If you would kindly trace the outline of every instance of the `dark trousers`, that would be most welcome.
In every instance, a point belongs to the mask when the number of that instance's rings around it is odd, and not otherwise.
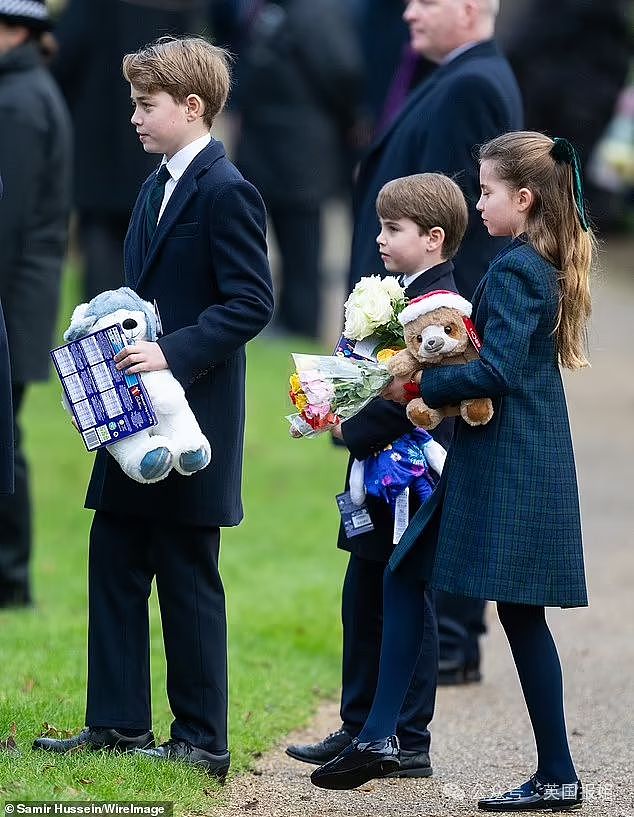
[[[368,716],[375,694],[378,679],[383,619],[383,585],[384,563],[362,559],[351,553],[344,582],[342,603],[343,651],[341,717],[345,731],[356,736],[360,732]],[[428,725],[433,717],[438,669],[438,641],[432,592],[426,590],[424,599],[425,623],[421,650],[399,718],[397,733],[404,749],[411,750],[428,751],[430,744]]]
[[[80,211],[78,223],[79,240],[84,262],[84,297],[88,301],[101,292],[121,287],[124,283],[123,245],[129,222],[129,214],[115,214]]]
[[[434,593],[438,626],[440,655],[439,659],[441,671],[449,672],[469,668],[479,669],[480,660],[479,637],[486,632],[484,617],[486,601],[478,599],[462,597],[437,591]]]
[[[89,585],[88,678],[86,722],[88,726],[151,729],[148,601],[152,579],[156,577],[167,666],[167,692],[174,719],[171,728],[172,738],[185,740],[208,751],[221,752],[227,750],[227,653],[224,591],[218,569],[220,533],[218,528],[156,523],[131,516],[121,516],[97,511],[94,517],[90,536]]]
[[[26,388],[24,384],[13,383],[12,387],[15,457],[14,463],[15,483],[14,495],[0,497],[0,606],[9,606],[30,604],[32,600],[30,584],[30,558],[32,541],[30,496],[27,464],[22,446],[19,416],[23,403]]]
[[[281,283],[275,322],[278,327],[292,333],[317,338],[319,333],[321,306],[320,254],[321,250],[321,208],[317,205],[269,205],[268,210],[279,247],[281,258]]]

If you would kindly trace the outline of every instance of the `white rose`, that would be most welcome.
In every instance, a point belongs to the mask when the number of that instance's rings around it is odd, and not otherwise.
[[[388,276],[382,280],[383,288],[393,302],[398,302],[404,300],[405,294],[404,288],[400,285],[395,277],[391,276]]]
[[[381,285],[381,278],[377,274],[372,276],[368,276],[361,278],[359,282],[355,286],[352,294],[361,295],[374,290],[376,287]]]
[[[368,321],[366,316],[359,302],[357,297],[354,292],[349,298],[345,306],[345,317],[344,336],[354,340],[361,340],[368,336],[372,332],[373,328]]]
[[[393,310],[391,300],[389,296],[382,287],[372,292],[368,292],[364,299],[363,306],[363,310],[368,320],[373,326],[374,329],[389,323],[393,315]]]

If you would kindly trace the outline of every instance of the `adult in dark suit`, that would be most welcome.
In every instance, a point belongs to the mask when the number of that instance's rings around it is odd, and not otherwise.
[[[30,494],[27,463],[21,445],[20,414],[28,384],[48,379],[50,361],[49,354],[56,322],[63,260],[65,255],[70,204],[71,166],[71,125],[64,101],[43,62],[39,40],[50,25],[44,2],[22,3],[0,0],[0,155],[3,159],[4,197],[0,204],[0,298],[4,306],[11,364],[15,450],[15,494],[0,501],[0,606],[27,606],[32,602],[29,567],[32,543]]]
[[[13,428],[9,357],[6,330],[3,312],[0,304],[0,494],[13,493],[13,463],[14,459],[13,444]],[[2,198],[3,188],[2,180],[0,176],[0,199]]]
[[[488,238],[474,207],[480,192],[475,147],[489,138],[521,125],[521,99],[509,66],[492,41],[496,4],[493,0],[440,0],[433,7],[409,0],[404,16],[410,27],[412,46],[418,53],[440,65],[410,96],[405,106],[383,134],[379,134],[361,164],[354,192],[355,214],[350,267],[350,289],[363,276],[382,272],[383,265],[375,242],[378,226],[374,203],[381,187],[392,179],[420,172],[442,172],[455,178],[470,204],[468,232],[456,257],[454,275],[459,292],[469,298],[477,281],[483,276],[497,243]],[[382,576],[391,548],[391,533],[388,539],[381,537],[382,546],[353,547],[343,594],[344,654],[342,702],[343,728],[316,744],[294,747],[294,756],[309,762],[327,762],[348,744],[367,714],[374,695],[380,650],[382,603]],[[404,712],[411,727],[398,723],[404,739],[409,728],[422,748],[430,742],[425,729],[429,718],[429,700],[414,691],[428,688],[429,669],[418,663],[408,699],[413,705]],[[476,605],[476,618],[482,616],[483,601],[465,602],[470,607]],[[339,546],[351,547],[339,538]],[[425,21],[423,35],[418,31]]]
[[[265,211],[260,196],[227,159],[223,144],[210,138],[208,129],[227,98],[229,78],[225,53],[197,38],[160,42],[126,59],[124,71],[132,86],[135,109],[132,119],[147,152],[166,153],[160,168],[151,174],[139,192],[125,246],[125,283],[159,307],[164,333],[157,343],[138,343],[117,355],[118,366],[132,373],[169,367],[184,388],[190,405],[212,448],[212,461],[205,469],[186,477],[172,471],[164,480],[150,485],[130,481],[105,450],[97,454],[85,505],[95,510],[90,540],[87,729],[66,742],[40,738],[34,747],[59,753],[83,744],[100,748],[140,748],[153,746],[150,706],[148,600],[152,579],[156,575],[167,663],[167,691],[174,716],[170,741],[150,751],[153,757],[194,763],[223,778],[228,768],[227,731],[226,623],[223,587],[218,569],[220,527],[237,525],[242,518],[241,481],[245,401],[245,344],[264,327],[272,314],[272,286],[266,252]],[[143,82],[151,58],[166,63],[160,76],[170,75],[185,100],[177,103],[167,92],[151,92]]]
[[[123,282],[123,245],[132,209],[140,187],[154,166],[153,157],[139,152],[135,135],[128,122],[130,104],[128,88],[121,81],[119,69],[123,55],[138,48],[162,34],[181,34],[194,29],[192,14],[197,0],[89,0],[69,0],[55,28],[59,51],[52,65],[54,75],[61,87],[70,109],[75,131],[74,176],[74,203],[78,217],[78,237],[84,261],[84,296],[87,301],[102,291],[119,287]]]
[[[469,299],[493,256],[505,243],[490,238],[482,228],[475,209],[479,188],[475,147],[500,133],[521,128],[523,119],[520,94],[510,67],[491,38],[493,33],[493,0],[460,0],[457,9],[454,0],[440,0],[433,9],[434,21],[422,17],[430,14],[419,0],[409,0],[404,16],[410,25],[413,49],[438,63],[438,68],[417,88],[412,91],[404,107],[388,129],[377,138],[362,161],[354,191],[354,226],[350,266],[349,289],[363,276],[382,271],[382,266],[375,242],[376,221],[374,203],[379,190],[390,179],[418,172],[441,172],[454,178],[461,187],[470,205],[470,223],[460,251],[455,260],[455,277],[459,292]],[[473,22],[468,30],[456,26],[465,7],[472,7]],[[424,18],[427,28],[418,40],[417,27]]]

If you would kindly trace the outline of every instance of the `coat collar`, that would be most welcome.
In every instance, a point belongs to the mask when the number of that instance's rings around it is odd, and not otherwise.
[[[10,50],[4,54],[0,56],[0,74],[29,70],[42,64],[41,57],[37,46],[32,42],[27,42]]]
[[[212,139],[208,146],[198,153],[179,179],[153,235],[145,257],[142,262],[141,269],[136,285],[140,285],[147,275],[156,257],[159,250],[182,211],[186,205],[196,193],[198,189],[197,179],[217,161],[226,155],[222,142]],[[137,217],[138,244],[142,254],[142,244],[144,207],[140,207]],[[145,190],[152,178],[151,176],[142,189]]]
[[[446,261],[430,268],[420,275],[407,287],[406,292],[407,297],[411,298],[431,291],[437,287],[438,282],[448,275],[453,274],[454,266],[451,261]]]
[[[477,57],[499,56],[500,52],[494,40],[490,39],[478,43],[459,54],[448,63],[439,65],[423,82],[410,93],[403,107],[385,131],[381,133],[369,148],[366,158],[379,148],[391,133],[415,106],[443,79],[458,71],[465,62]]]
[[[515,238],[499,251],[490,263],[487,272],[480,281],[474,292],[472,299],[473,309],[474,315],[481,298],[485,284],[488,277],[488,273],[491,267],[513,250],[527,243],[527,236],[523,234]]]

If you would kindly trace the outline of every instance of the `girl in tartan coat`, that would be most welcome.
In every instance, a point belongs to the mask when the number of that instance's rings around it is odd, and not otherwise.
[[[577,153],[570,143],[528,131],[502,135],[481,147],[481,196],[478,207],[490,235],[515,237],[494,260],[472,299],[475,323],[483,342],[480,358],[464,366],[436,366],[417,376],[423,400],[432,408],[457,403],[463,399],[488,396],[494,401],[494,418],[481,428],[458,423],[440,484],[414,517],[393,553],[384,581],[384,618],[380,674],[372,710],[358,739],[338,757],[313,773],[313,783],[326,788],[351,788],[399,769],[399,749],[394,727],[420,650],[424,617],[422,585],[497,602],[499,616],[508,638],[535,735],[538,759],[537,772],[518,789],[479,802],[480,809],[499,811],[578,808],[582,802],[581,786],[570,754],[565,726],[561,665],[544,613],[547,606],[575,607],[587,604],[576,471],[564,392],[558,363],[573,370],[588,365],[584,352],[585,328],[591,309],[589,283],[594,244],[585,213]],[[383,396],[405,403],[402,380],[396,379]]]

